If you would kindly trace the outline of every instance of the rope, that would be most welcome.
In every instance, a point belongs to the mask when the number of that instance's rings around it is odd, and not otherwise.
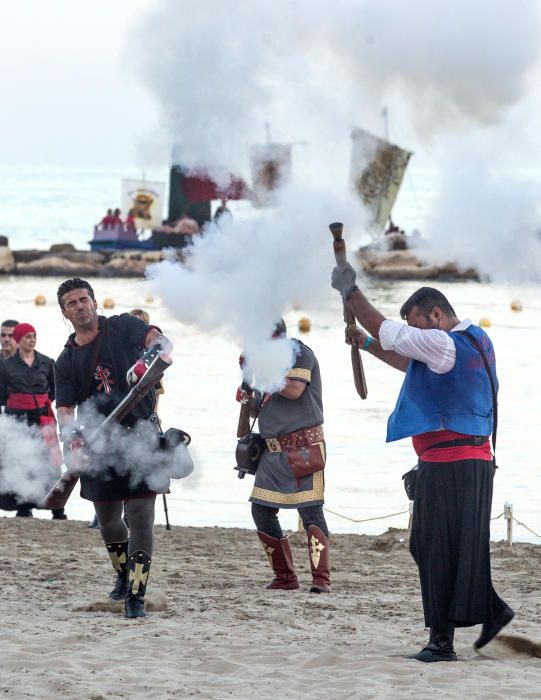
[[[512,520],[519,525],[523,527],[533,534],[535,536],[539,538],[541,538],[541,536],[526,525],[518,520],[514,517],[512,517]]]
[[[499,515],[492,518],[491,517],[491,521],[494,520],[496,520],[500,518],[504,515],[504,512],[500,513]]]
[[[392,517],[409,513],[409,510],[407,510],[387,515],[370,518],[364,519],[354,519],[336,512],[328,508],[324,507],[325,511],[344,519],[357,523],[361,523],[385,519]]]

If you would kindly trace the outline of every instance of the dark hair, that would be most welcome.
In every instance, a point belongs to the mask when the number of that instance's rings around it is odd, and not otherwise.
[[[64,308],[63,297],[66,293],[76,289],[87,289],[92,300],[95,300],[94,292],[91,286],[87,281],[77,277],[64,281],[59,287],[57,291],[57,299],[59,304],[62,309]]]
[[[18,325],[19,323],[18,321],[10,319],[3,321],[1,324],[2,327],[14,327]]]
[[[430,287],[421,287],[410,296],[400,309],[400,317],[405,320],[414,307],[418,307],[419,311],[427,318],[432,310],[435,306],[439,307],[446,316],[456,316],[455,311],[445,296],[437,289]]]

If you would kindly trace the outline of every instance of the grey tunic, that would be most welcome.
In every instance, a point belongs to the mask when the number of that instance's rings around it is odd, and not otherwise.
[[[322,389],[319,365],[313,351],[299,340],[295,340],[298,346],[299,351],[294,364],[287,374],[288,378],[304,382],[308,386],[297,400],[289,400],[277,393],[273,394],[272,398],[261,410],[258,419],[260,435],[264,438],[274,437],[323,424]],[[322,504],[324,500],[324,485],[323,470],[296,480],[288,461],[286,452],[273,453],[265,451],[262,456],[255,477],[254,487],[249,500],[262,505],[275,508],[297,508]],[[323,456],[325,456],[325,443],[320,443]]]

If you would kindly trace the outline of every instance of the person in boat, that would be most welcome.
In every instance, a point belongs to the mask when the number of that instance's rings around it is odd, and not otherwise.
[[[359,328],[357,332],[359,347],[396,369],[406,373],[396,406],[387,423],[387,442],[411,437],[418,461],[414,502],[410,549],[419,570],[425,625],[430,628],[429,643],[413,657],[421,662],[457,661],[453,645],[455,628],[482,624],[482,632],[473,647],[480,650],[514,617],[514,612],[497,594],[492,586],[490,556],[490,518],[495,464],[489,440],[496,429],[495,421],[497,381],[494,347],[487,334],[468,320],[460,321],[446,297],[437,289],[422,286],[401,306],[400,315],[407,325],[384,317],[357,287],[355,270],[348,263],[334,267],[331,283],[369,334]]]
[[[187,209],[181,218],[175,224],[173,232],[176,233],[188,235],[196,235],[200,233],[200,227],[198,223],[194,218],[190,216],[190,215]]]
[[[135,217],[133,215],[133,210],[130,210],[128,214],[124,223],[124,229],[126,233],[126,238],[133,240],[137,240],[137,233]]]
[[[232,220],[232,215],[231,211],[227,206],[227,199],[222,199],[220,205],[216,210],[213,218],[216,223],[230,223]]]
[[[13,336],[14,328],[18,325],[18,321],[11,319],[7,319],[2,323],[0,328],[1,340],[1,353],[0,360],[5,360],[14,355],[17,350],[17,344]]]
[[[112,223],[112,227],[114,228],[119,227],[123,227],[124,223],[121,217],[121,210],[118,208],[116,208],[113,213]]]
[[[112,228],[114,224],[114,218],[112,209],[108,209],[106,215],[102,218],[101,223],[101,227],[105,229],[110,228]]]
[[[88,281],[78,278],[65,280],[58,288],[57,297],[63,317],[70,321],[74,329],[55,365],[57,408],[62,438],[68,456],[77,445],[73,438],[76,410],[78,417],[90,408],[103,417],[108,416],[138,380],[137,366],[143,348],[160,354],[166,362],[171,362],[172,343],[158,329],[127,313],[109,317],[98,316],[94,292]],[[121,421],[122,436],[127,441],[117,454],[99,455],[87,445],[89,465],[81,472],[81,497],[93,502],[103,540],[117,575],[115,586],[109,595],[114,600],[123,600],[126,618],[145,617],[144,601],[153,550],[153,526],[156,494],[168,492],[169,478],[162,479],[160,488],[150,486],[147,481],[149,455],[145,455],[144,443],[127,459],[124,455],[129,444],[141,439],[135,429],[139,421],[148,422],[155,413],[155,394],[153,390],[142,398]],[[122,517],[124,501],[129,524],[129,531]],[[134,463],[136,454],[141,454],[141,464]]]
[[[257,534],[274,572],[274,578],[265,588],[272,590],[292,590],[300,588],[288,539],[283,532],[278,518],[279,508],[297,509],[307,534],[309,556],[312,578],[311,593],[330,593],[329,533],[323,511],[324,493],[324,471],[326,456],[323,428],[322,385],[318,360],[312,350],[297,339],[292,339],[298,350],[293,367],[286,374],[284,386],[281,390],[271,394],[247,391],[241,386],[237,395],[239,402],[252,401],[251,410],[258,420],[260,434],[266,444],[256,472],[254,486],[250,497],[252,516],[257,529]],[[275,326],[272,338],[286,338],[286,324],[282,319]]]
[[[56,420],[52,407],[52,402],[55,398],[54,361],[36,350],[36,330],[30,323],[19,323],[13,330],[13,338],[18,347],[15,353],[3,362],[0,368],[0,401],[5,407],[5,415],[11,415],[31,426],[38,426],[42,437],[47,447],[48,464],[42,467],[49,473],[43,481],[49,481],[48,487],[60,477],[62,460],[56,429]],[[16,517],[32,517],[32,504],[24,503],[17,506]],[[53,519],[67,519],[63,508],[51,510]]]

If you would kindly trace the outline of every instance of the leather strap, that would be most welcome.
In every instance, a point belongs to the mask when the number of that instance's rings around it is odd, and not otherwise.
[[[312,445],[324,440],[323,425],[303,429],[280,436],[265,439],[267,449],[271,452],[280,452],[304,446]]]

